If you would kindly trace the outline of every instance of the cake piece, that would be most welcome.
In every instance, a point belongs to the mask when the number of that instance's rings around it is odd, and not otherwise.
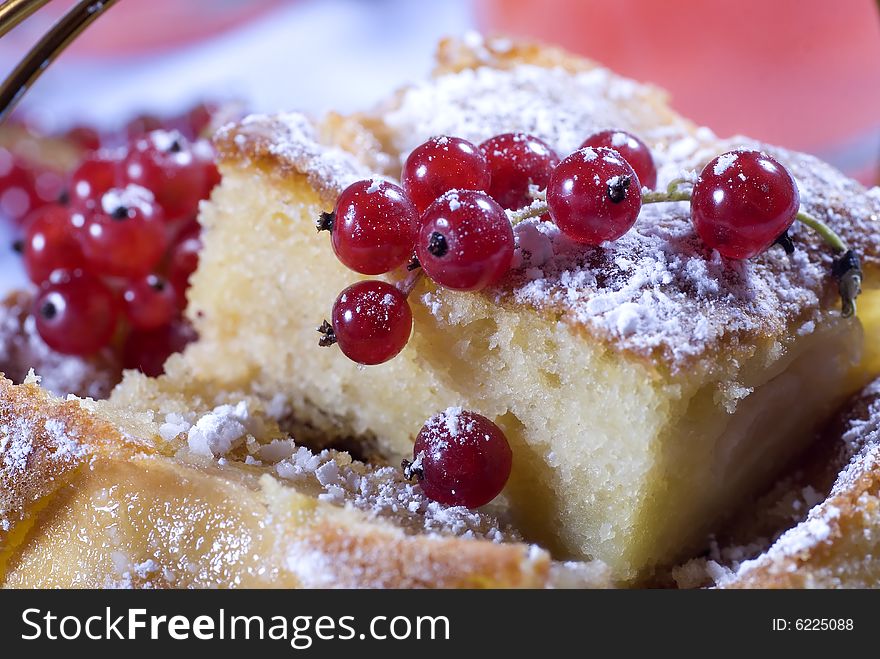
[[[341,289],[360,278],[336,262],[326,235],[315,234],[314,221],[353,180],[395,173],[410,149],[434,134],[456,135],[477,142],[506,131],[532,132],[565,155],[596,129],[614,127],[634,132],[650,145],[658,163],[660,189],[674,178],[689,177],[720,152],[743,145],[763,148],[788,167],[797,180],[804,208],[831,224],[862,256],[867,286],[876,282],[880,198],[816,159],[742,139],[722,140],[673,113],[660,92],[555,50],[489,40],[478,45],[447,41],[441,48],[437,75],[395,94],[375,112],[347,120],[336,116],[316,123],[299,114],[255,116],[223,129],[216,138],[224,181],[201,211],[205,246],[189,297],[189,314],[202,338],[166,366],[170,381],[239,390],[277,403],[280,417],[296,417],[298,437],[362,437],[393,463],[411,455],[412,440],[428,416],[454,405],[486,415],[505,430],[514,452],[513,474],[503,497],[518,529],[562,558],[599,558],[610,566],[616,579],[634,582],[703,548],[708,534],[744,500],[768,485],[783,466],[807,444],[814,427],[868,378],[860,364],[865,334],[878,328],[840,317],[828,250],[804,227],[794,226],[795,254],[775,248],[748,262],[727,262],[705,248],[693,232],[685,203],[646,205],[634,229],[616,242],[589,249],[569,243],[549,224],[533,221],[520,230],[517,266],[496,288],[477,294],[438,289],[423,280],[410,297],[416,324],[408,346],[394,361],[361,369],[334,349],[318,349],[316,330]],[[113,395],[116,402],[137,400],[129,393],[164,386],[132,375]],[[862,298],[862,318],[871,318],[872,297]]]
[[[716,563],[712,570],[718,586],[726,588],[876,588],[880,578],[880,563],[876,560],[880,546],[880,380],[876,380],[852,399],[824,433],[802,468],[786,486],[779,502],[780,508],[792,499],[799,502],[805,498],[812,499],[812,505],[801,503],[794,507],[798,522],[785,532],[765,551],[747,560],[737,561],[729,570]]]
[[[607,570],[600,564],[553,564],[546,551],[522,543],[517,533],[488,514],[442,506],[428,500],[395,469],[354,463],[348,454],[332,451],[313,452],[286,439],[266,440],[273,432],[251,400],[221,405],[206,413],[155,415],[155,419],[117,412],[101,402],[54,398],[32,382],[17,386],[0,379],[0,585],[7,587],[483,587],[608,586]],[[159,440],[142,440],[134,433],[146,430]]]

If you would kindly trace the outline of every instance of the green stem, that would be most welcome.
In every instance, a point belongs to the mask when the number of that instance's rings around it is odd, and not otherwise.
[[[825,223],[804,211],[799,211],[795,218],[816,232],[836,253],[835,264],[842,263],[848,264],[838,273],[836,264],[834,276],[838,281],[842,302],[842,315],[847,318],[855,314],[855,300],[861,290],[861,271],[858,263],[858,259],[839,235]],[[690,201],[692,196],[690,190],[682,190],[681,186],[689,182],[683,179],[676,179],[669,184],[666,191],[651,191],[642,194],[642,204]],[[549,212],[545,192],[537,192],[531,205],[515,211],[507,211],[508,217],[514,226],[526,220],[539,217]]]
[[[848,249],[846,244],[827,224],[805,212],[800,211],[795,218],[818,233],[828,245],[832,247],[837,253],[845,253]]]
[[[817,232],[822,238],[836,253],[841,254],[847,251],[848,247],[841,237],[832,230],[827,224],[803,211],[799,211],[795,218]],[[679,190],[674,180],[666,191],[654,191],[642,194],[642,204],[687,201],[691,201],[691,192]]]
[[[690,201],[691,197],[691,193],[687,191],[676,190],[672,191],[654,191],[642,194],[642,204],[685,201]]]

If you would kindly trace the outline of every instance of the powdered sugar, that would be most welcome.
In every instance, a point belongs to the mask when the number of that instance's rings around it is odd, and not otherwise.
[[[640,122],[637,107],[621,118],[620,100],[630,98],[647,102],[649,94],[647,89],[600,68],[575,73],[523,64],[509,71],[485,67],[441,76],[437,79],[415,85],[405,90],[398,107],[385,116],[385,122],[393,131],[394,145],[403,158],[426,137],[433,135],[453,135],[479,143],[492,136],[508,132],[525,132],[539,137],[565,155],[574,151],[598,127],[612,125],[632,131]]]
[[[304,486],[318,486],[318,499],[332,504],[352,506],[373,516],[388,519],[409,532],[426,532],[444,535],[485,538],[495,541],[518,540],[519,536],[490,515],[462,507],[448,507],[428,499],[417,485],[404,480],[401,469],[390,467],[373,467],[353,462],[348,455],[327,450],[315,454],[305,447],[299,447],[291,457],[278,463],[275,467],[278,476]],[[453,411],[444,417],[454,424],[457,416]]]
[[[713,173],[717,176],[721,176],[735,163],[738,158],[738,154],[734,152],[726,153],[718,157],[713,168]]]
[[[250,115],[239,124],[230,124],[223,127],[217,132],[216,141],[222,152],[235,150],[238,156],[255,157],[270,156],[285,167],[289,167],[306,174],[311,184],[330,201],[335,201],[336,196],[349,185],[358,180],[374,177],[375,172],[359,161],[354,155],[339,148],[322,144],[314,123],[301,113],[287,113],[272,116],[264,115]]]
[[[33,450],[33,440],[36,430],[35,423],[26,418],[20,418],[13,419],[7,424],[0,425],[0,451],[2,470],[5,474],[13,475],[26,469],[29,457]]]
[[[596,247],[573,245],[563,237],[550,235],[553,256],[530,262],[522,252],[514,261],[519,268],[491,294],[539,309],[546,309],[607,339],[618,349],[667,360],[676,370],[722,341],[734,342],[756,333],[769,335],[787,332],[787,324],[798,317],[804,323],[818,320],[820,308],[835,286],[828,274],[830,252],[809,232],[793,227],[797,251],[791,258],[777,248],[747,262],[727,262],[704,246],[693,231],[686,202],[645,205],[634,229],[617,241]],[[880,213],[880,201],[856,184],[814,158],[767,147],[744,138],[720,141],[707,129],[695,129],[671,114],[646,118],[643,109],[657,103],[653,90],[599,68],[576,72],[523,65],[505,69],[484,67],[447,74],[404,90],[395,106],[382,118],[402,159],[429,134],[449,134],[480,142],[497,133],[524,131],[543,139],[562,156],[575,150],[587,135],[609,125],[637,134],[650,146],[657,164],[660,189],[677,177],[692,182],[704,164],[722,152],[744,147],[763,149],[789,167],[798,182],[804,207],[828,222],[865,255],[865,261],[875,261],[880,247],[880,234],[872,224]],[[734,154],[720,159],[716,169],[732,166]],[[583,157],[597,157],[596,151],[580,150]]]
[[[537,268],[543,265],[554,256],[553,242],[549,234],[552,226],[555,230],[555,225],[534,220],[529,220],[519,223],[514,227],[515,249],[512,267],[516,269],[525,268]]]
[[[8,531],[20,513],[17,509],[24,504],[23,495],[32,496],[29,490],[17,490],[16,485],[28,487],[29,475],[34,463],[51,466],[40,467],[38,473],[51,473],[55,466],[76,462],[87,454],[87,448],[80,442],[76,432],[68,427],[62,420],[53,417],[43,418],[30,414],[24,414],[16,407],[8,408],[4,405],[0,411],[2,418],[0,425],[0,531]]]
[[[224,456],[243,442],[249,431],[250,421],[247,403],[242,401],[234,406],[230,405],[222,405],[217,407],[211,412],[201,417],[189,431],[187,442],[190,450],[194,453],[207,456]]]
[[[101,200],[101,204],[103,212],[110,216],[122,209],[137,209],[142,213],[146,215],[151,214],[153,210],[154,196],[152,192],[141,186],[134,184],[130,184],[123,188],[113,188],[102,195]]]
[[[612,134],[611,139],[611,143],[612,147],[619,147],[626,146],[630,143],[630,139],[626,133],[617,131]]]

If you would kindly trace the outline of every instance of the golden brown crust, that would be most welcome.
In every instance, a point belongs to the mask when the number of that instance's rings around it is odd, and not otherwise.
[[[220,162],[228,162],[258,169],[261,173],[281,182],[304,175],[309,183],[327,205],[331,209],[339,193],[354,180],[384,173],[388,168],[390,160],[383,152],[376,138],[355,119],[332,113],[317,123],[301,114],[292,113],[273,116],[251,116],[239,123],[225,126],[216,133],[214,140]]]
[[[8,379],[0,378],[0,554],[4,549],[6,540],[16,524],[26,519],[31,508],[62,486],[69,477],[98,453],[134,452],[134,445],[122,435],[118,429],[83,410],[77,401],[56,401],[36,384],[30,383],[14,386]]]
[[[237,586],[308,587],[544,587],[553,585],[548,552],[516,542],[507,543],[412,532],[350,506],[341,507],[300,491],[293,481],[279,480],[273,469],[232,462],[222,464],[181,453],[176,457],[163,455],[132,439],[112,423],[85,409],[77,400],[59,401],[32,384],[17,386],[0,381],[0,438],[0,506],[8,527],[0,533],[0,582],[10,586],[232,587]],[[593,574],[579,585],[605,586],[606,576]]]

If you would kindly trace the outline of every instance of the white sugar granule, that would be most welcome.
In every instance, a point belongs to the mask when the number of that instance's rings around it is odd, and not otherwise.
[[[713,168],[713,173],[717,176],[722,176],[737,160],[740,155],[734,152],[732,153],[725,153],[718,157]]]

